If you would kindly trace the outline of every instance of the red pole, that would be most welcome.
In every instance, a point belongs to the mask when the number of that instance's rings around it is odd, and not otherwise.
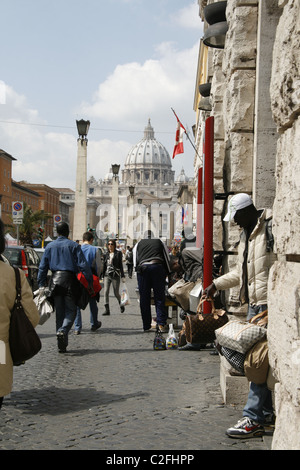
[[[202,221],[203,215],[202,192],[202,188],[203,186],[202,181],[203,169],[202,167],[198,169],[198,181],[197,202],[197,225],[196,240],[196,244],[197,248],[202,248],[203,246],[203,238],[202,233],[203,225]]]
[[[203,279],[203,290],[212,283],[213,263],[213,198],[214,200],[213,183],[214,176],[213,169],[214,147],[214,116],[207,118],[205,123],[204,166],[204,256]],[[205,302],[203,306],[203,313],[211,313],[211,305],[209,302]]]

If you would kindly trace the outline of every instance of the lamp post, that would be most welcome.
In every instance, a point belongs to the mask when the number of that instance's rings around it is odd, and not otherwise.
[[[135,186],[131,185],[129,187],[129,192],[130,196],[129,201],[129,216],[127,222],[127,232],[133,243],[134,235],[134,200],[135,190]]]
[[[112,221],[112,228],[111,232],[115,233],[115,237],[118,233],[118,229],[119,207],[118,192],[119,180],[118,176],[120,165],[116,164],[113,164],[112,167],[113,178],[112,179],[112,208],[115,212],[115,217]]]
[[[82,240],[83,233],[86,231],[87,223],[87,203],[86,205],[87,197],[87,145],[88,141],[86,137],[88,133],[90,125],[90,121],[81,120],[76,122],[78,133],[77,146],[77,163],[76,178],[75,201],[74,211],[73,234],[73,240]]]

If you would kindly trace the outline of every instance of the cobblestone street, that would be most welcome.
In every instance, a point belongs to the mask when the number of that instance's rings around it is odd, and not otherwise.
[[[99,304],[99,318],[102,322],[102,328],[96,332],[90,331],[88,310],[83,313],[83,332],[77,336],[70,332],[68,352],[62,355],[57,352],[54,315],[44,325],[36,327],[43,345],[41,352],[26,364],[14,369],[14,385],[12,395],[5,397],[0,416],[0,450],[103,450],[107,451],[146,450],[188,451],[209,450],[268,450],[270,446],[262,437],[243,441],[230,439],[225,434],[226,429],[241,417],[242,408],[223,404],[219,380],[219,357],[210,355],[208,350],[190,352],[174,350],[156,351],[152,348],[154,333],[143,333],[136,291],[136,279],[127,279],[132,303],[126,307],[125,313],[121,314],[115,298],[111,298],[111,316],[103,316],[103,297]]]

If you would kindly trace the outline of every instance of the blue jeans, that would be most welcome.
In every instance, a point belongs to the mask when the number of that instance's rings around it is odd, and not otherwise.
[[[243,411],[243,416],[246,416],[261,424],[264,424],[266,416],[273,413],[272,399],[271,392],[267,387],[267,383],[261,384],[256,384],[250,381],[250,388],[248,396],[248,399]],[[267,305],[263,305],[252,307],[249,305],[248,309],[247,320],[248,320],[257,314],[267,309]]]
[[[97,326],[98,324],[98,307],[97,303],[96,298],[91,298],[89,302],[90,310],[90,319],[91,327]],[[79,307],[77,307],[77,312],[74,324],[74,327],[76,331],[81,331],[82,327],[82,322],[81,311]]]
[[[63,296],[64,295],[54,296],[54,302],[56,313],[56,332],[64,332],[66,336],[66,344],[68,343],[67,336],[74,322],[76,315],[77,307],[74,300],[71,296],[67,295]]]
[[[153,288],[155,308],[156,309],[157,323],[160,325],[165,325],[167,320],[167,311],[165,305],[165,296],[166,272],[162,264],[148,264],[143,271],[137,274],[138,285],[140,296],[140,308],[144,330],[150,329],[152,320],[151,313],[151,288]]]

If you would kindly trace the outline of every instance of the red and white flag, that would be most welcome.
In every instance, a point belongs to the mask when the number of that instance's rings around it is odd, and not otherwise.
[[[173,152],[173,158],[178,154],[184,153],[183,142],[183,134],[187,132],[186,131],[184,127],[181,123],[173,109],[173,111],[177,119],[177,127],[176,131],[175,144]]]

